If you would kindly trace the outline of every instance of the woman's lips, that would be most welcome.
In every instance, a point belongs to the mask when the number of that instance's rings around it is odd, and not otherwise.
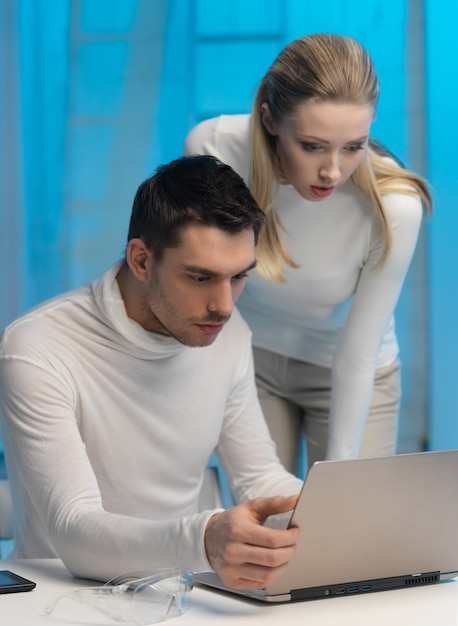
[[[316,196],[321,197],[326,197],[330,195],[331,195],[335,188],[334,186],[332,187],[325,187],[311,186],[312,191]]]

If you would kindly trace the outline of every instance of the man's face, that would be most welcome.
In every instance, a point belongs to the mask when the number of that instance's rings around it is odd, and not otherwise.
[[[231,315],[234,305],[245,285],[248,271],[255,266],[254,241],[253,229],[249,228],[237,234],[231,234],[217,228],[194,224],[190,224],[182,229],[180,245],[176,248],[166,248],[162,260],[157,264],[151,254],[149,259],[144,302],[146,325],[147,330],[173,337],[183,344],[192,347],[211,345]]]

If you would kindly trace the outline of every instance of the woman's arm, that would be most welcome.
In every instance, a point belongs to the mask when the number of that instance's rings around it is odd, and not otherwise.
[[[332,459],[357,457],[371,400],[378,351],[386,328],[395,308],[416,244],[423,214],[423,209],[420,200],[415,194],[394,193],[384,196],[387,217],[391,225],[393,240],[392,250],[386,262],[381,269],[374,269],[382,251],[382,241],[381,226],[373,235],[370,255],[362,271],[347,320],[336,351],[332,372],[332,391],[330,413],[330,427],[327,457]]]

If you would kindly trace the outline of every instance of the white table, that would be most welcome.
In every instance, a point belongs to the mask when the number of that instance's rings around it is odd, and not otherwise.
[[[191,593],[191,607],[183,616],[171,618],[166,623],[171,625],[218,626],[232,625],[243,626],[428,626],[458,626],[458,579],[433,585],[372,593],[365,595],[342,597],[279,605],[265,605],[196,587]],[[22,593],[0,594],[0,626],[23,626],[114,625],[118,623],[69,599],[60,601],[52,615],[46,616],[43,611],[47,603],[67,590],[78,586],[90,586],[89,582],[72,578],[60,560],[54,559],[32,560],[0,560],[0,569],[8,569],[38,583],[35,590]]]

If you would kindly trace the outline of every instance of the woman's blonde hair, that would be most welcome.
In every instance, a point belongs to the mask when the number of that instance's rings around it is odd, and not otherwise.
[[[284,244],[281,237],[282,226],[281,221],[273,206],[281,177],[280,165],[277,157],[276,138],[270,134],[264,126],[261,116],[263,104],[267,102],[273,122],[279,123],[304,101],[321,102],[337,102],[371,106],[376,109],[379,93],[379,82],[373,63],[367,51],[353,38],[330,34],[314,34],[293,41],[281,51],[260,83],[252,111],[251,132],[252,143],[250,186],[253,195],[266,214],[266,223],[262,230],[257,248],[258,267],[262,274],[278,281],[284,281],[284,265],[297,267]],[[382,194],[391,192],[412,193],[418,194],[426,207],[431,208],[431,198],[427,183],[419,176],[386,160],[387,154],[370,142],[365,156],[351,177],[354,184],[368,193],[383,227],[384,249],[378,265],[381,266],[389,255],[392,243],[391,231],[383,206]]]

